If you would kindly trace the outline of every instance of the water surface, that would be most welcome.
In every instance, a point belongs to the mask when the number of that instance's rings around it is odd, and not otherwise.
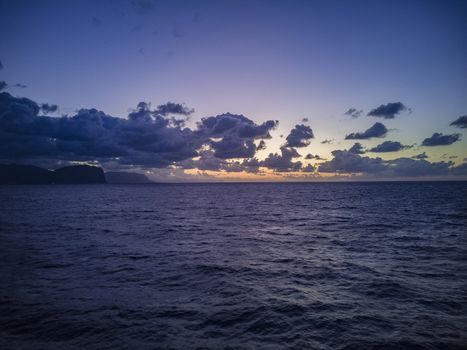
[[[0,348],[5,349],[387,349],[462,349],[467,342],[467,182],[439,183],[191,184],[157,185],[86,185],[0,186]]]

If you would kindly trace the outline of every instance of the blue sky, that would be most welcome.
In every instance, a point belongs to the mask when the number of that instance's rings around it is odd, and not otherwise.
[[[384,139],[372,139],[362,142],[368,149],[388,140],[416,146],[409,149],[376,155],[386,160],[412,156],[425,151],[435,163],[450,157],[458,166],[467,155],[464,129],[451,126],[451,122],[467,114],[467,3],[462,1],[167,1],[0,1],[0,60],[3,66],[0,79],[8,84],[7,92],[14,96],[25,96],[37,102],[58,104],[60,113],[73,116],[79,108],[95,108],[113,116],[126,118],[130,110],[141,101],[150,102],[155,106],[171,100],[195,109],[186,125],[193,129],[201,118],[225,113],[242,114],[258,124],[268,120],[278,120],[279,124],[270,131],[272,139],[265,139],[268,148],[255,154],[260,160],[279,150],[292,128],[306,117],[314,135],[309,146],[298,149],[301,155],[313,153],[330,160],[332,151],[350,148],[355,142],[343,139],[346,134],[366,130],[376,122],[383,122],[389,130]],[[392,102],[402,102],[408,109],[391,120],[365,116],[373,108]],[[436,147],[419,147],[423,140],[435,133],[461,134],[460,139],[451,145]],[[363,111],[362,116],[354,119],[343,114],[351,107]],[[333,139],[333,144],[320,144],[323,139]],[[18,82],[28,88],[14,87]]]

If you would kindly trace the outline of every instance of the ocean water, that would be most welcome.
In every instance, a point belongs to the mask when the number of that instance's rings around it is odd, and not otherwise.
[[[0,186],[0,349],[467,349],[467,182],[420,182],[414,183],[201,184]]]

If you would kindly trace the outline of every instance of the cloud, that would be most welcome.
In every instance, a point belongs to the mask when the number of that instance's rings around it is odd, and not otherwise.
[[[417,160],[410,158],[399,158],[387,162],[387,175],[391,176],[402,177],[412,177],[435,176],[448,175],[452,162],[429,162],[425,160]]]
[[[452,126],[454,126],[460,128],[467,128],[467,115],[463,116],[461,116],[457,119],[451,123],[449,124]]]
[[[384,152],[395,152],[400,151],[404,149],[411,148],[412,146],[403,145],[399,142],[389,141],[384,141],[384,142],[370,149],[369,152],[383,153]]]
[[[45,103],[40,104],[30,99],[15,97],[6,92],[0,92],[0,162],[18,162],[36,164],[53,164],[83,161],[114,168],[139,169],[151,168],[165,174],[182,174],[184,169],[197,169],[205,180],[209,171],[229,172],[233,173],[246,172],[264,175],[266,168],[278,173],[300,172],[302,177],[320,175],[304,173],[329,172],[346,175],[390,177],[465,175],[465,165],[454,166],[453,161],[428,163],[425,153],[409,158],[399,158],[391,160],[362,156],[363,146],[357,142],[348,151],[336,150],[332,152],[333,158],[318,165],[305,165],[296,159],[301,157],[294,147],[281,146],[279,153],[271,153],[263,160],[256,159],[256,152],[265,148],[265,140],[271,138],[270,131],[277,127],[278,121],[269,120],[259,124],[242,115],[227,113],[201,119],[193,128],[186,127],[184,122],[194,111],[182,104],[171,102],[152,108],[150,103],[142,102],[124,118],[117,118],[95,109],[82,109],[72,116],[51,117],[44,114],[59,111],[56,105]],[[299,145],[307,144],[313,135],[311,128],[298,124],[287,138],[287,143],[294,142]],[[387,149],[395,146],[404,147],[397,142],[386,141],[374,148]],[[307,154],[304,159],[324,160],[317,155]],[[363,134],[373,133],[366,130]],[[453,135],[438,135],[441,137]]]
[[[256,158],[252,158],[248,159],[244,159],[241,164],[242,168],[243,166],[244,171],[251,173],[259,173],[259,167],[261,166],[261,162]]]
[[[322,158],[318,155],[314,155],[310,153],[308,153],[305,157],[305,159],[310,160],[324,160],[326,159]]]
[[[140,102],[126,119],[113,117],[95,109],[81,109],[74,116],[54,118],[38,114],[41,112],[45,114],[58,110],[57,106],[50,104],[39,104],[27,98],[16,98],[7,93],[0,93],[0,160],[15,160],[19,158],[33,160],[39,157],[44,160],[79,161],[91,159],[102,163],[111,162],[126,166],[162,168],[173,166],[198,156],[201,149],[210,148],[213,157],[219,158],[217,167],[229,171],[240,171],[241,162],[226,162],[222,160],[233,158],[253,158],[257,149],[255,141],[270,138],[269,131],[277,126],[277,122],[270,120],[258,125],[244,116],[227,113],[219,116],[203,118],[193,130],[184,126],[186,118],[192,114],[193,110],[177,103],[169,102],[152,109],[150,103]],[[214,163],[205,159],[209,156],[205,154],[198,163],[204,170]]]
[[[412,156],[413,159],[416,159],[421,160],[429,158],[429,157],[424,151],[423,153]]]
[[[333,158],[332,160],[325,162],[320,164],[319,169],[320,172],[331,173],[375,173],[383,171],[385,168],[382,158],[377,158],[363,157],[357,154],[352,153],[348,151],[336,150],[332,152]]]
[[[315,167],[313,165],[309,164],[304,167],[302,167],[301,171],[304,172],[310,173],[315,171]]]
[[[357,174],[373,176],[377,176],[381,178],[402,177],[444,176],[450,174],[451,170],[452,162],[429,162],[425,160],[417,160],[409,158],[398,158],[393,160],[385,161],[379,157],[375,158],[353,154],[347,151],[336,150],[332,152],[334,159],[320,164],[318,171],[328,173]]]
[[[350,108],[343,114],[346,115],[353,117],[351,118],[356,118],[360,117],[363,113],[363,110],[358,110],[355,108]]]
[[[304,117],[306,118],[302,118],[302,122],[304,123],[309,121],[309,118]]]
[[[58,110],[58,106],[56,104],[52,104],[44,103],[40,105],[40,107],[41,111],[46,114],[51,113],[57,112]]]
[[[250,158],[254,156],[256,152],[256,146],[252,139],[242,139],[234,136],[225,136],[222,140],[218,141],[212,141],[211,146],[215,153],[214,153],[216,157],[225,159],[234,158]]]
[[[0,81],[0,91],[2,91],[6,89],[8,85],[5,81]]]
[[[372,110],[368,113],[368,116],[381,117],[387,119],[391,119],[395,118],[396,115],[408,109],[403,103],[399,102],[395,102],[393,103],[389,103],[381,105],[378,107]]]
[[[290,134],[286,137],[286,147],[305,147],[311,144],[309,140],[314,138],[312,129],[308,126],[301,124],[295,126],[295,128],[291,130]]]
[[[262,150],[266,149],[266,144],[264,140],[261,140],[257,146],[256,150],[259,151],[257,150]]]
[[[4,67],[0,59],[0,70],[4,69]]]
[[[451,173],[454,175],[467,176],[467,163],[464,163],[457,166],[452,167],[451,169]],[[466,161],[466,159],[463,160]]]
[[[203,118],[194,129],[185,127],[185,120],[193,113],[193,109],[188,108],[181,104],[170,102],[160,105],[153,109],[149,103],[141,102],[131,112],[126,119],[113,117],[95,109],[81,109],[74,116],[52,117],[44,115],[58,110],[58,106],[46,103],[40,104],[26,98],[16,98],[5,92],[0,94],[0,161],[28,160],[32,162],[40,159],[44,162],[55,161],[94,161],[103,164],[117,164],[123,167],[132,166],[156,168],[164,168],[178,166],[182,163],[201,156],[196,162],[202,170],[215,169],[235,172],[242,171],[257,171],[258,167],[251,164],[243,165],[241,161],[225,161],[232,158],[253,159],[257,150],[256,141],[260,140],[259,145],[265,145],[263,140],[271,137],[269,132],[277,126],[277,121],[268,120],[261,124],[257,124],[244,116],[227,113],[213,117]]]
[[[348,152],[350,153],[357,154],[364,154],[365,152],[364,148],[361,144],[357,142],[356,144],[355,142],[353,146],[349,148]]]
[[[293,158],[301,157],[300,156],[297,151],[293,148],[283,146],[280,148],[281,154],[275,153],[270,153],[266,159],[261,162],[261,166],[271,169],[278,172],[299,171],[302,165],[301,161],[294,162]]]
[[[269,120],[259,125],[242,115],[237,115],[229,113],[227,113],[213,117],[202,118],[198,125],[197,135],[204,138],[210,139],[209,144],[215,152],[216,157],[225,159],[234,158],[250,158],[254,156],[257,148],[253,140],[262,139],[267,139],[271,138],[270,131],[276,127],[278,123],[277,121]]]
[[[444,135],[441,133],[434,133],[431,137],[423,139],[422,146],[435,146],[450,145],[460,140],[460,134],[454,134]]]
[[[187,160],[181,163],[181,166],[185,169],[193,169],[195,168],[204,171],[216,171],[239,172],[243,171],[247,168],[240,163],[237,161],[229,162],[223,159],[218,158],[212,150],[204,150],[199,152],[199,159],[193,160]]]
[[[20,88],[24,88],[22,89],[27,88],[27,85],[19,83],[17,83],[13,86]]]
[[[377,122],[371,127],[365,131],[363,132],[358,132],[349,134],[345,136],[345,139],[368,139],[376,137],[383,137],[387,134],[388,130],[385,126],[384,124]]]
[[[102,162],[113,160],[121,164],[130,164],[155,167],[165,167],[182,160],[197,156],[197,150],[207,141],[190,129],[172,125],[171,120],[160,115],[159,110],[151,111],[146,103],[140,103],[135,111],[129,114],[128,119],[116,118],[95,109],[81,109],[75,116],[56,118],[38,115],[42,106],[26,98],[16,98],[7,93],[0,93],[0,158],[15,160],[19,157],[26,158],[33,158],[39,156],[43,159],[80,160],[96,159]]]
[[[159,105],[155,111],[156,114],[163,116],[167,116],[172,114],[179,115],[188,116],[194,113],[194,109],[191,109],[186,107],[178,103],[168,102],[165,104]]]
[[[335,140],[331,139],[326,139],[322,141],[321,140],[321,144],[333,144],[331,143]]]
[[[259,125],[255,124],[254,122],[242,115],[237,115],[229,113],[227,113],[213,117],[202,118],[198,125],[199,131],[210,137],[234,136],[239,138],[264,139],[270,139],[271,137],[269,131],[273,129],[278,125],[278,121],[269,120]]]

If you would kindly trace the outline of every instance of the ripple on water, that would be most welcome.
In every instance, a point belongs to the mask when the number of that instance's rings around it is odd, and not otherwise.
[[[312,183],[308,184],[217,184],[116,186],[0,186],[0,349],[9,349],[387,349],[463,349],[467,343],[467,300],[465,296],[467,273],[466,219],[467,207],[467,185],[463,183]]]

